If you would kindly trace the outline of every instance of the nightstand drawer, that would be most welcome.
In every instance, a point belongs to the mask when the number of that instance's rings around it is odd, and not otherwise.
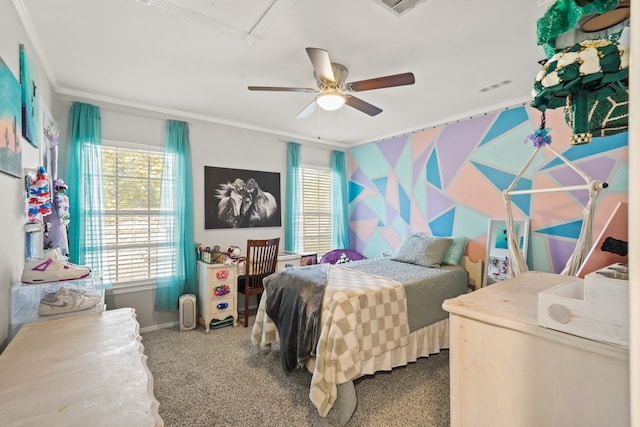
[[[213,283],[223,281],[235,281],[235,269],[229,268],[217,268],[208,272],[207,279],[208,283]]]
[[[212,300],[209,307],[210,311],[209,314],[213,316],[219,315],[223,315],[225,313],[230,313],[235,311],[235,297],[230,297],[228,298],[224,298]]]
[[[232,282],[224,281],[226,282],[217,282],[209,285],[210,287],[210,292],[209,296],[212,301],[221,297],[229,296],[233,296],[235,293],[236,285]]]

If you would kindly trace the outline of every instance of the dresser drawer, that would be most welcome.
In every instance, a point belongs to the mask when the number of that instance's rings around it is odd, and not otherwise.
[[[235,294],[236,286],[235,282],[223,281],[225,282],[216,282],[209,285],[210,292],[209,296],[212,301],[219,298],[229,296],[234,296]]]
[[[235,312],[235,297],[229,297],[227,298],[220,298],[211,300],[209,308],[209,314],[213,316],[220,315],[224,315],[226,318],[226,313],[230,313]]]
[[[235,269],[227,268],[217,268],[209,271],[207,279],[208,283],[214,283],[222,281],[233,282],[236,280]]]

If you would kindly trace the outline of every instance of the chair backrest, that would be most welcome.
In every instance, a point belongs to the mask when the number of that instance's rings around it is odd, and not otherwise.
[[[246,274],[245,285],[247,289],[259,289],[263,287],[262,279],[275,272],[277,264],[277,258],[279,250],[279,242],[280,238],[260,240],[248,240],[247,245],[245,270]]]

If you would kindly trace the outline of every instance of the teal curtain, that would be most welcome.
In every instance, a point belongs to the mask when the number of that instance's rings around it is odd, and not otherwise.
[[[164,162],[161,193],[161,231],[164,235],[162,241],[167,243],[158,248],[158,258],[165,258],[166,265],[171,265],[170,271],[166,275],[159,278],[156,292],[155,309],[159,311],[174,311],[178,309],[179,297],[184,294],[197,294],[196,264],[194,232],[193,185],[188,123],[180,121],[167,120],[165,133],[164,156]]]
[[[331,224],[331,234],[332,248],[349,248],[348,217],[347,183],[345,153],[341,151],[332,151],[331,160],[331,203],[332,207]]]
[[[301,186],[299,169],[300,167],[300,143],[289,142],[287,148],[286,194],[285,225],[285,242],[284,248],[286,251],[297,252],[301,249],[299,244],[300,236],[300,227],[299,218],[301,202]]]
[[[67,152],[66,182],[68,186],[67,192],[69,200],[70,222],[68,231],[69,239],[69,259],[71,263],[90,266],[92,270],[102,272],[104,281],[108,282],[108,274],[107,265],[103,262],[104,238],[104,199],[103,194],[101,116],[99,107],[75,101],[70,108],[69,129],[69,136]]]

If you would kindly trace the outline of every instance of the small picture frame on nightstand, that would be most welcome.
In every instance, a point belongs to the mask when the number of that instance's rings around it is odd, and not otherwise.
[[[489,222],[485,263],[485,273],[483,279],[483,287],[505,280],[511,277],[510,255],[509,254],[507,236],[507,223],[506,219],[492,218]],[[529,229],[529,218],[523,219],[514,219],[514,226],[520,248],[524,258],[526,261],[528,243]]]

